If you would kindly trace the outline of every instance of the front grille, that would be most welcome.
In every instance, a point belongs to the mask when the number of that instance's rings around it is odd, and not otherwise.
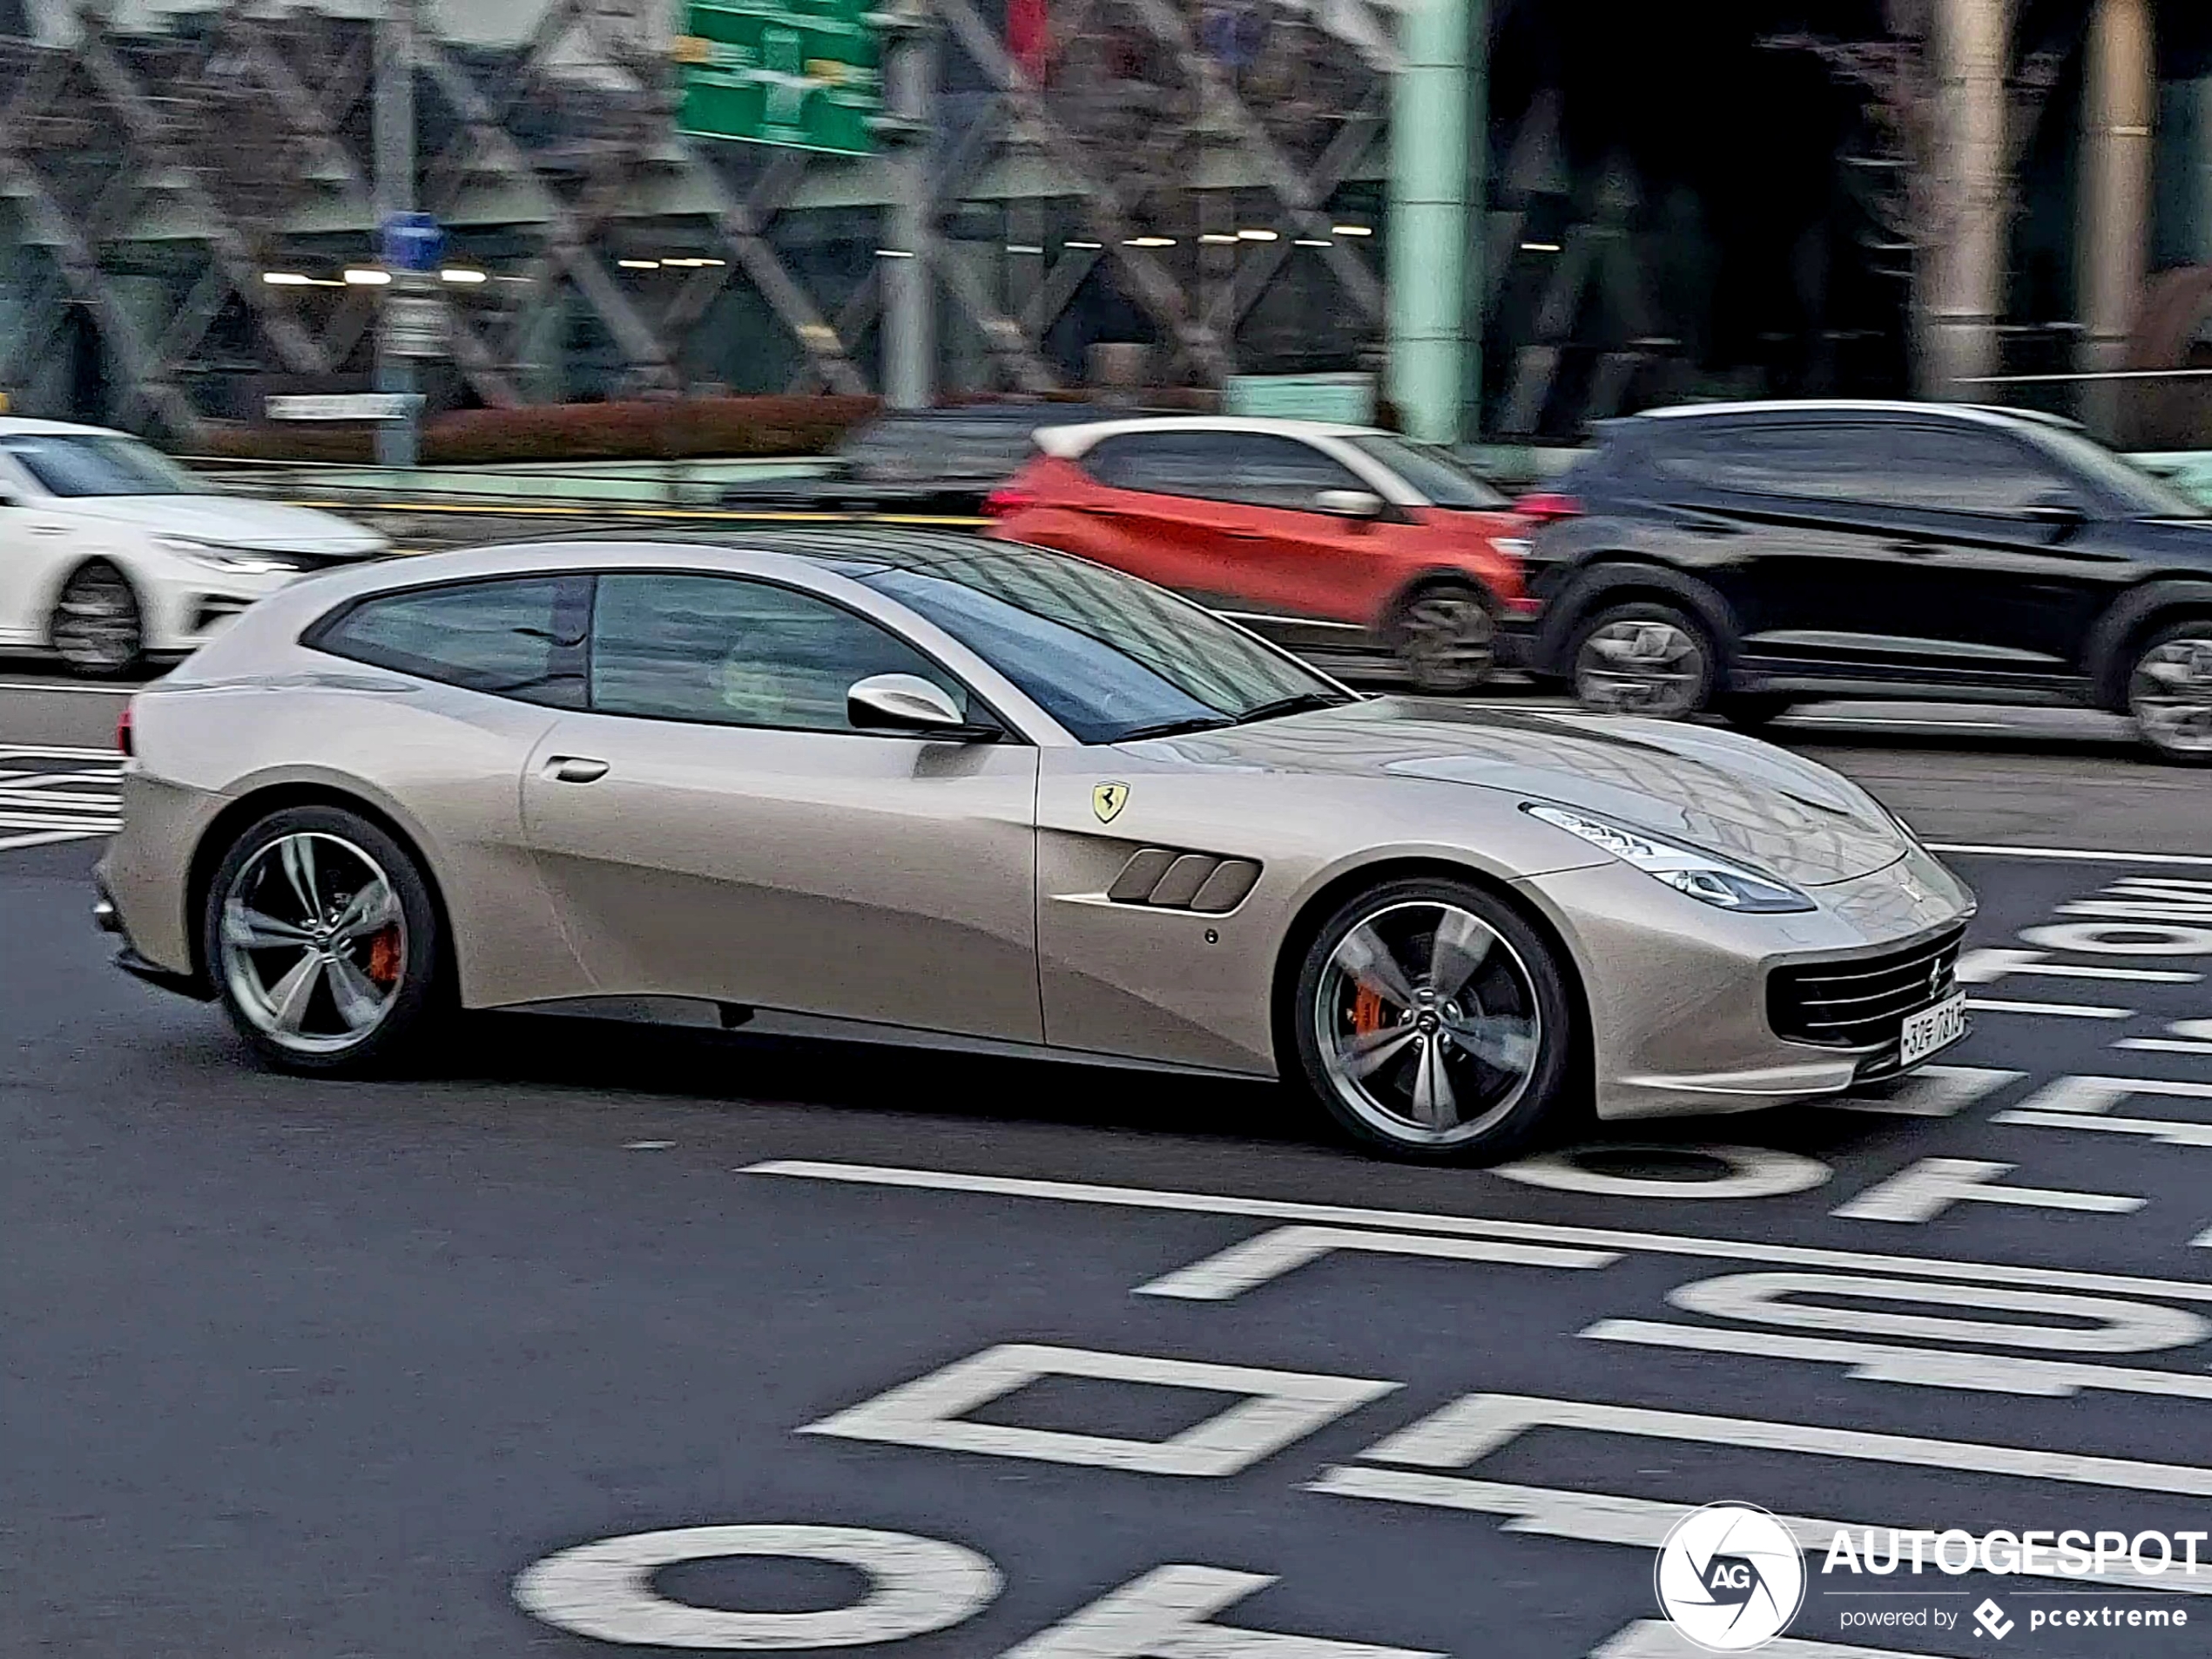
[[[1871,1048],[1896,1043],[1904,1017],[1943,1000],[1954,990],[1956,961],[1965,929],[1960,926],[1929,941],[1878,955],[1791,966],[1773,970],[1768,981],[1768,1016],[1773,1030],[1784,1038],[1834,1047]]]

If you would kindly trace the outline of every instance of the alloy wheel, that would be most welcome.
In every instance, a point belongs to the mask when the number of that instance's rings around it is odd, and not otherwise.
[[[251,1024],[280,1048],[303,1055],[334,1055],[361,1043],[382,1024],[399,995],[408,964],[408,929],[401,905],[387,872],[362,848],[334,833],[300,831],[274,839],[246,860],[225,896],[219,926],[220,969],[235,1005]]]
[[[1576,658],[1576,688],[1581,701],[1588,707],[1662,718],[1679,718],[1694,711],[1709,671],[1704,647],[1686,628],[1661,617],[1634,617],[1603,623],[1588,635]]]
[[[122,573],[106,566],[94,566],[76,573],[65,586],[58,600],[51,628],[52,646],[70,666],[86,673],[115,675],[135,665],[143,650],[143,626],[138,601]]]
[[[1474,1141],[1502,1121],[1522,1098],[1535,1071],[1543,1035],[1537,992],[1527,966],[1505,938],[1472,912],[1440,900],[1413,900],[1386,906],[1359,921],[1336,945],[1319,979],[1313,1014],[1323,1066],[1338,1096],[1350,1110],[1392,1142],[1436,1148]]]
[[[1405,608],[1398,624],[1398,655],[1415,685],[1423,691],[1456,692],[1472,689],[1487,678],[1495,658],[1495,623],[1487,607],[1475,595],[1438,590],[1417,596]]]
[[[2128,696],[2131,711],[2146,738],[2156,748],[2173,754],[2192,756],[2212,755],[2212,625],[2156,644],[2138,660],[2131,678]]]

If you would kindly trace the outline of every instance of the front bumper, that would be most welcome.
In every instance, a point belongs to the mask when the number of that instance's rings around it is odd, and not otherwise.
[[[1588,1006],[1596,1113],[1607,1120],[1752,1110],[1848,1090],[1862,1082],[1894,1077],[1896,1038],[1853,1047],[1831,1047],[1781,1037],[1769,1021],[1768,978],[1777,968],[1878,955],[1958,928],[1974,911],[1972,894],[1933,858],[1916,848],[1895,864],[1871,874],[1811,890],[1818,909],[1791,915],[1737,916],[1691,901],[1624,864],[1589,867],[1531,880],[1523,889],[1551,914],[1577,960]]]

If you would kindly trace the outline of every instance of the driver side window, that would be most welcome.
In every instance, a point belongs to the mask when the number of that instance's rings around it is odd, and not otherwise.
[[[598,579],[591,637],[590,707],[601,713],[742,726],[850,732],[846,693],[855,681],[880,673],[917,675],[944,690],[965,717],[970,701],[968,690],[917,649],[873,623],[823,599],[759,581],[712,576],[641,572],[603,574]]]

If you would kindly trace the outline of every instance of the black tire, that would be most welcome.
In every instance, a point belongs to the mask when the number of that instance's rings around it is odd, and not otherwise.
[[[134,590],[122,570],[105,561],[91,561],[73,572],[64,584],[49,622],[49,642],[71,671],[88,678],[112,678],[130,675],[144,664],[145,646],[143,610]]]
[[[1731,725],[1744,732],[1761,732],[1793,707],[1798,699],[1777,693],[1737,693],[1721,697],[1715,701],[1716,711]]]
[[[1721,686],[1719,651],[1707,624],[1686,609],[1662,602],[1640,600],[1595,611],[1577,626],[1568,656],[1576,699],[1585,709],[1665,719],[1684,718],[1708,709]]]
[[[1281,1015],[1302,1082],[1342,1130],[1366,1147],[1409,1162],[1495,1161],[1518,1150],[1557,1114],[1576,1050],[1576,1005],[1555,947],[1512,907],[1471,883],[1418,877],[1387,882],[1354,896],[1324,921],[1307,949]],[[1474,970],[1444,999],[1434,998],[1435,980],[1454,973],[1468,940],[1482,943]],[[1373,961],[1379,946],[1390,964],[1351,973],[1346,959]],[[1441,1092],[1422,1076],[1432,1065],[1445,1081]]]
[[[310,1075],[359,1076],[385,1074],[426,1055],[453,1010],[452,974],[445,921],[415,854],[376,823],[335,806],[308,806],[279,810],[254,824],[227,849],[208,887],[201,920],[203,948],[211,980],[234,1026],[263,1062],[277,1069]],[[287,1031],[279,992],[311,954],[321,957],[305,974],[296,1028]],[[349,1024],[365,985],[379,1004],[373,1022],[356,1030]],[[330,928],[334,911],[341,921],[354,900],[365,905],[353,936]],[[303,939],[253,946],[245,937],[273,939],[263,921],[299,931]],[[393,903],[374,902],[371,884],[360,879],[363,867],[383,877]],[[309,842],[304,887],[285,845]],[[235,919],[244,935],[225,927],[233,900],[253,916]],[[388,926],[365,931],[388,913]]]
[[[1475,690],[1491,677],[1496,664],[1496,620],[1487,596],[1474,584],[1460,582],[1430,582],[1412,591],[1399,605],[1387,628],[1386,644],[1416,690],[1426,695],[1460,695]]]
[[[2128,708],[2143,743],[2168,764],[2198,766],[2212,765],[2212,617],[2179,620],[2147,635],[2136,646],[2129,662],[2126,686]]]

